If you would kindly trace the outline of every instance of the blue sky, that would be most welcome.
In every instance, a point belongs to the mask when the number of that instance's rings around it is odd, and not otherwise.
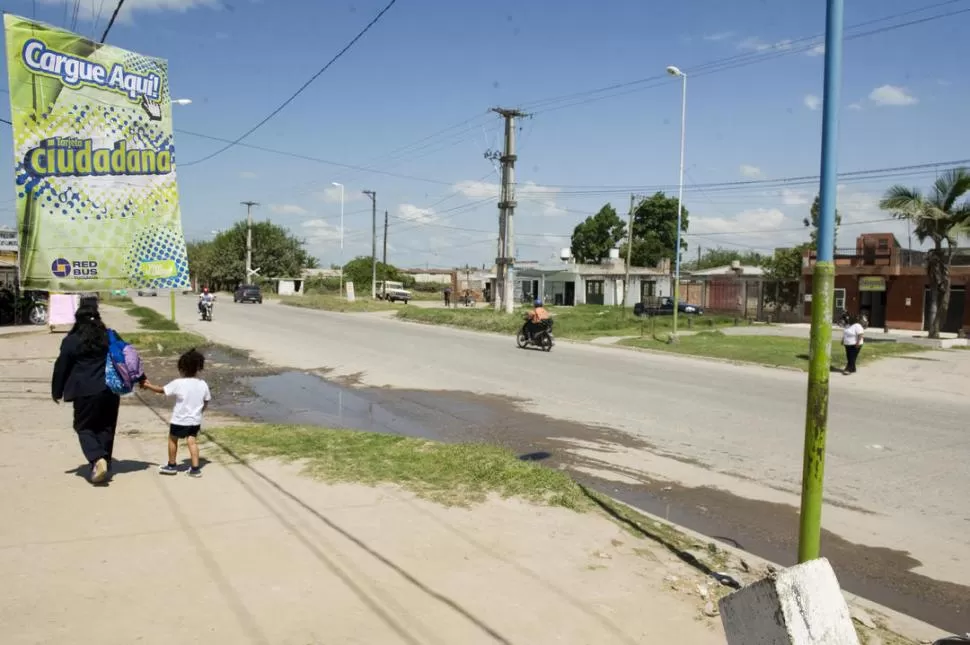
[[[816,190],[808,185],[702,190],[695,185],[818,174],[823,58],[808,39],[824,30],[824,1],[715,0],[657,4],[643,1],[497,0],[479,4],[444,0],[401,0],[340,60],[279,115],[245,142],[286,152],[410,177],[364,171],[240,147],[200,164],[179,167],[182,216],[187,238],[203,239],[245,215],[239,201],[253,199],[261,203],[256,215],[283,224],[305,239],[324,264],[339,261],[339,192],[331,187],[333,180],[346,184],[345,258],[370,252],[369,202],[359,194],[362,189],[376,190],[381,220],[385,209],[390,213],[389,260],[400,265],[453,266],[492,263],[498,211],[493,203],[498,178],[484,151],[501,146],[500,120],[486,111],[495,105],[529,107],[532,102],[661,75],[673,63],[689,73],[685,206],[691,211],[690,254],[697,246],[770,249],[803,240],[798,227]],[[169,60],[173,94],[194,103],[175,108],[177,161],[184,165],[217,150],[221,145],[185,133],[234,139],[270,112],[358,32],[387,0],[129,0],[108,42]],[[533,117],[520,123],[517,227],[520,259],[548,260],[568,245],[568,235],[577,222],[608,201],[624,213],[631,188],[677,184],[681,81],[664,79],[535,106]],[[970,149],[970,133],[962,125],[970,96],[960,45],[970,21],[970,12],[846,42],[841,116],[840,172],[963,159]],[[876,208],[879,195],[893,182],[929,186],[933,173],[845,183],[838,200],[844,219],[839,246],[850,246],[856,234],[874,230],[896,231],[904,245],[906,226],[892,222],[858,224],[887,216]],[[846,27],[903,12],[915,13],[853,30],[846,35],[970,7],[970,0],[914,12],[940,0],[856,0],[846,5]],[[7,0],[7,11],[68,27],[63,0]],[[81,0],[77,32],[95,34],[93,18],[101,7],[115,1]],[[707,74],[699,65],[735,56],[758,62]],[[8,152],[0,168],[10,170],[10,135],[5,129],[0,142]],[[0,185],[0,203],[12,203],[12,181]],[[14,223],[10,206],[0,207],[0,225]],[[104,28],[109,6],[104,6],[97,31]],[[465,123],[431,139],[414,144],[426,136]],[[579,193],[619,186],[614,193]]]

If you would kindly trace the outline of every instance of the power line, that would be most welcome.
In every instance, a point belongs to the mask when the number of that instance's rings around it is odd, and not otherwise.
[[[119,0],[105,29],[101,37],[100,43],[104,43],[123,5],[125,0]]]
[[[398,0],[391,0],[347,45],[346,45],[321,68],[314,74],[290,96],[264,118],[236,139],[224,147],[198,160],[182,164],[184,166],[190,166],[205,162],[223,153],[238,144],[277,115],[284,109],[304,91],[320,76],[324,73],[362,38],[384,15]]]

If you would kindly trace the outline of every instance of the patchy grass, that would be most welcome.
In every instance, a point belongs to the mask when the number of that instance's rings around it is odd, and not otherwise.
[[[808,371],[808,339],[774,336],[734,336],[714,331],[681,336],[677,344],[669,344],[664,340],[648,338],[625,339],[619,344],[635,347],[686,355],[718,358],[728,360],[774,366],[795,368]],[[925,347],[904,343],[868,341],[859,355],[859,364],[869,363],[884,357],[925,351]],[[844,352],[839,341],[833,341],[833,367],[841,367],[844,362]]]
[[[101,292],[98,297],[100,302],[121,308],[127,309],[135,306],[131,297],[126,295],[114,295],[109,292]]]
[[[280,303],[287,305],[297,307],[337,312],[368,312],[388,310],[405,307],[405,305],[372,300],[368,297],[358,297],[354,302],[350,302],[336,294],[314,294],[301,296],[280,296]]]
[[[214,439],[241,457],[278,458],[287,461],[306,460],[306,474],[328,482],[351,482],[372,485],[384,483],[396,484],[422,497],[448,505],[463,505],[484,501],[489,493],[578,510],[590,509],[591,505],[580,487],[563,473],[518,459],[514,454],[502,448],[477,444],[446,444],[386,434],[283,425],[257,425],[220,428],[208,431]]]
[[[554,333],[557,337],[584,340],[609,336],[637,336],[646,335],[670,328],[673,320],[669,315],[650,319],[634,317],[630,308],[611,307],[590,305],[581,305],[574,307],[549,308],[554,320]],[[447,325],[482,331],[515,334],[521,326],[527,309],[523,308],[510,315],[482,306],[476,308],[438,309],[405,308],[399,311],[397,317],[406,320],[428,324]],[[692,328],[713,329],[733,325],[734,318],[718,316],[696,316],[680,315],[678,324],[684,329]]]
[[[143,329],[153,331],[177,331],[179,328],[178,324],[165,316],[150,308],[141,306],[129,306],[125,308],[130,316],[136,319],[139,325]]]
[[[208,344],[205,338],[197,334],[185,332],[162,332],[152,331],[150,332],[139,332],[123,334],[124,340],[133,345],[143,356],[177,356],[193,348],[199,348]]]

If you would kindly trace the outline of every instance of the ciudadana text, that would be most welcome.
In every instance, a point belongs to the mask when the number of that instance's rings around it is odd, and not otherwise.
[[[82,85],[99,87],[127,95],[132,100],[136,100],[143,96],[158,102],[160,96],[161,78],[156,74],[141,75],[127,70],[119,63],[112,65],[110,71],[101,64],[51,49],[41,40],[34,38],[26,41],[22,51],[22,61],[31,72],[59,78],[67,87],[76,88]]]

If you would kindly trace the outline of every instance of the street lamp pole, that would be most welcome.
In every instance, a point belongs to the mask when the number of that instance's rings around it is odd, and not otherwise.
[[[332,185],[340,188],[340,272],[340,293],[342,297],[344,294],[344,213],[344,185],[338,182],[332,182]]]
[[[675,270],[673,290],[672,332],[670,342],[677,342],[678,322],[680,277],[682,218],[684,182],[685,146],[687,75],[675,66],[669,66],[666,70],[671,76],[678,76],[682,78],[682,104],[681,127],[679,182],[676,240],[675,253]]]

